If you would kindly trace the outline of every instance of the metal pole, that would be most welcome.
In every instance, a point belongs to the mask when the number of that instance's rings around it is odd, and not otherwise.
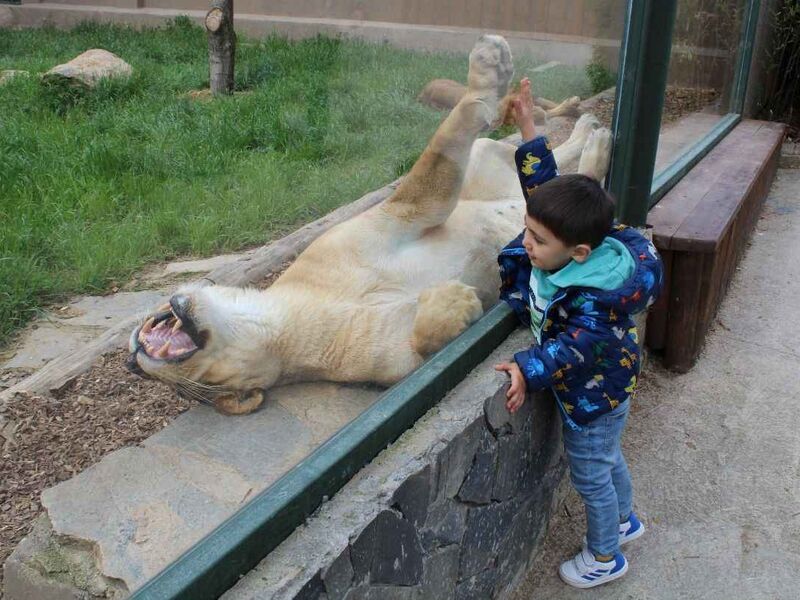
[[[666,86],[677,0],[629,0],[625,29],[620,55],[620,71],[613,124],[615,135],[612,164],[607,186],[617,200],[617,218],[627,225],[641,227],[646,223]]]

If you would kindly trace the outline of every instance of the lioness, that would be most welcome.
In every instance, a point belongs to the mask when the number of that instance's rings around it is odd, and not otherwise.
[[[513,73],[511,51],[502,36],[481,36],[469,57],[468,91],[441,124],[422,155],[389,199],[328,231],[309,246],[271,287],[264,291],[217,286],[185,287],[130,336],[131,365],[228,414],[243,414],[254,410],[263,402],[265,390],[276,384],[309,380],[391,384],[401,379],[479,318],[498,298],[497,252],[523,228],[524,204],[516,173],[513,145],[477,138],[500,121],[499,107]],[[554,151],[559,165],[601,179],[607,171],[611,136],[589,115],[582,116],[568,141]]]

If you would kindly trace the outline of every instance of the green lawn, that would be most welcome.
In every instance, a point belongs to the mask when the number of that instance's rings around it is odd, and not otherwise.
[[[240,40],[236,69],[237,88],[245,93],[213,102],[191,101],[183,94],[209,85],[205,31],[180,18],[165,27],[141,31],[115,26],[85,24],[69,32],[51,30],[0,30],[0,68],[42,72],[90,48],[104,47],[132,64],[135,74],[126,81],[109,81],[92,92],[73,96],[43,88],[36,77],[15,79],[0,88],[0,346],[43,306],[78,292],[105,292],[112,281],[123,281],[145,263],[184,255],[201,256],[263,243],[391,181],[413,164],[443,115],[417,104],[415,96],[432,77],[466,79],[466,55],[409,52],[376,45],[320,37],[296,43],[275,37],[259,40]],[[589,82],[581,68],[560,67],[534,79],[535,92],[554,99],[590,93]],[[516,57],[518,73],[537,64],[534,57]]]

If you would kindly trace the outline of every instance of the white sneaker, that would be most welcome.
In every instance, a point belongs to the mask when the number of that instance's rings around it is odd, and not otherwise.
[[[562,563],[559,569],[559,575],[564,582],[576,588],[591,588],[622,577],[628,571],[628,563],[624,556],[619,552],[615,554],[611,561],[605,562],[598,561],[588,549],[585,548],[572,559]]]

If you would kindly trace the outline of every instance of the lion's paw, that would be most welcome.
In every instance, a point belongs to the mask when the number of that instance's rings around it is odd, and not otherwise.
[[[421,355],[425,356],[437,351],[461,333],[483,314],[483,308],[474,288],[457,281],[449,281],[425,290],[419,295],[417,311],[414,323],[412,345],[415,351]]]
[[[592,177],[600,181],[606,176],[609,167],[612,144],[612,137],[609,129],[604,127],[591,131],[583,148],[578,169],[579,173]]]
[[[596,116],[590,113],[584,113],[577,121],[574,126],[568,142],[577,142],[583,145],[589,137],[592,132],[600,127],[600,123]]]
[[[242,415],[250,413],[254,411],[261,406],[265,398],[264,390],[259,389],[253,389],[243,393],[237,393],[221,394],[214,399],[215,408],[221,413],[229,415]]]
[[[511,51],[506,41],[502,36],[492,35],[484,35],[479,38],[470,54],[469,61],[468,86],[469,90],[484,99],[491,99],[498,100],[506,95],[514,71]]]

